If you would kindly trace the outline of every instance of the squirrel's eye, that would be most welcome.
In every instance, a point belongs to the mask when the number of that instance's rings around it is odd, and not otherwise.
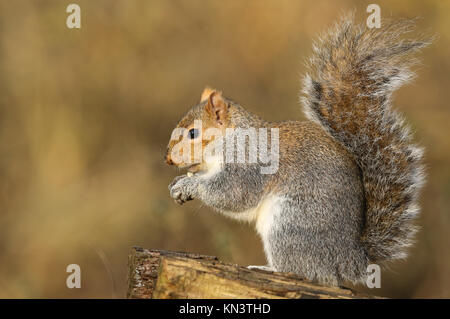
[[[198,137],[199,135],[199,131],[200,130],[193,128],[189,130],[189,134],[188,135],[190,139],[194,139]]]

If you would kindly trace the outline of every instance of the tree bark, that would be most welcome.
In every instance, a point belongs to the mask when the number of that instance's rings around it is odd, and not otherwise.
[[[346,288],[328,287],[309,282],[294,274],[270,272],[261,270],[250,270],[244,267],[220,262],[216,257],[188,253],[157,250],[150,250],[134,247],[129,256],[129,269],[127,298],[134,298],[207,298],[334,298],[338,299],[371,298],[370,296],[358,294],[351,290]]]

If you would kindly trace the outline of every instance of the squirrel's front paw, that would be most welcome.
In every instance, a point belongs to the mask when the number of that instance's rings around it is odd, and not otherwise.
[[[194,192],[195,184],[193,178],[185,175],[183,176],[179,176],[175,178],[173,182],[169,186],[170,196],[180,205],[186,202],[194,199]]]

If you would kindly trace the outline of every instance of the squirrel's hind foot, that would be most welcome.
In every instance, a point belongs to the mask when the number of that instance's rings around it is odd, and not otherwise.
[[[246,267],[247,269],[254,270],[261,270],[270,272],[274,272],[277,271],[273,268],[269,266],[255,265],[250,265]]]

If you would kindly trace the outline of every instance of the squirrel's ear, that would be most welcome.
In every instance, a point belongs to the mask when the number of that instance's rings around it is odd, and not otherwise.
[[[202,93],[201,97],[200,102],[202,102],[208,99],[212,93],[216,91],[216,90],[209,87],[205,87],[205,88]]]
[[[206,106],[206,110],[208,113],[213,119],[215,121],[220,125],[223,125],[226,121],[228,108],[228,104],[226,102],[223,98],[221,92],[214,91],[209,95],[208,100]]]

